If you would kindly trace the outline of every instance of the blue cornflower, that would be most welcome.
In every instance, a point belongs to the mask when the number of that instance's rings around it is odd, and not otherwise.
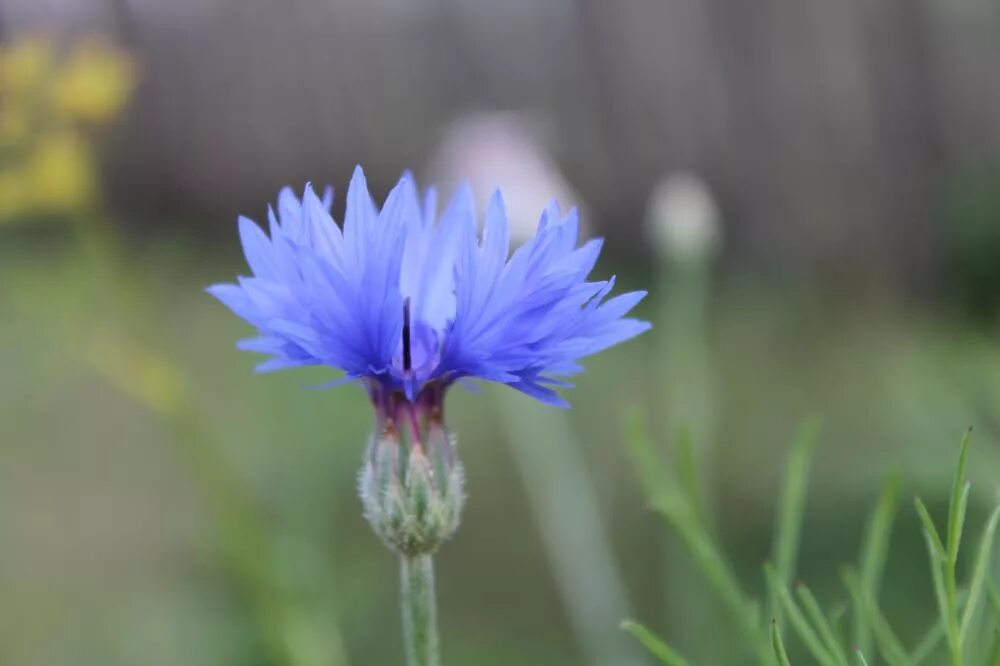
[[[321,200],[307,184],[301,201],[288,187],[279,194],[277,213],[268,210],[270,237],[248,218],[239,218],[240,237],[252,277],[239,277],[236,284],[215,284],[207,290],[258,330],[259,336],[239,341],[238,348],[271,356],[256,369],[266,371],[309,365],[331,366],[347,373],[337,382],[363,380],[377,408],[392,415],[400,403],[418,404],[439,410],[444,388],[465,378],[501,382],[552,405],[567,406],[552,388],[572,386],[559,378],[580,372],[579,359],[643,333],[651,324],[625,316],[646,293],[638,290],[605,300],[615,281],[587,281],[603,243],[597,238],[578,247],[578,218],[575,209],[563,218],[554,202],[543,212],[535,237],[509,255],[508,221],[499,191],[489,201],[480,241],[470,189],[461,187],[440,215],[433,188],[420,199],[411,175],[404,175],[379,210],[370,196],[362,169],[356,168],[348,190],[342,230],[331,217],[332,193],[328,190]]]

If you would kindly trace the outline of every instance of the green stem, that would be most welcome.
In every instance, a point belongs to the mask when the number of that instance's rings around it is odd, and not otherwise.
[[[440,666],[434,581],[433,562],[430,554],[410,556],[401,555],[402,609],[407,666]]]

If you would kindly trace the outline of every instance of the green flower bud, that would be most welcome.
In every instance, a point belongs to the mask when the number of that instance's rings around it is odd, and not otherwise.
[[[454,438],[444,426],[438,423],[430,423],[423,444],[417,440],[402,443],[394,427],[383,428],[381,434],[371,436],[359,482],[359,492],[367,519],[383,542],[397,553],[408,556],[432,553],[457,530],[464,501],[464,471],[456,455]]]

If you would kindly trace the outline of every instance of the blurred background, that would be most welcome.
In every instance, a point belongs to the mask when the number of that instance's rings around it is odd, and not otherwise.
[[[249,328],[202,291],[245,270],[236,234],[237,213],[261,220],[281,185],[332,184],[341,194],[354,165],[361,162],[379,199],[406,168],[446,189],[468,179],[482,198],[500,185],[522,239],[550,197],[581,208],[589,234],[609,239],[598,272],[650,293],[637,312],[656,324],[651,333],[587,362],[568,412],[545,409],[508,390],[452,391],[448,405],[470,479],[464,526],[438,557],[439,598],[446,664],[651,664],[616,626],[625,616],[637,616],[701,663],[737,663],[712,628],[715,609],[682,549],[648,507],[623,444],[626,413],[638,413],[665,452],[685,427],[693,437],[711,520],[750,590],[759,590],[787,446],[803,417],[822,417],[799,570],[826,601],[838,599],[837,565],[855,557],[868,511],[886,474],[900,473],[905,497],[920,492],[940,517],[961,433],[973,425],[973,521],[996,499],[1000,457],[1000,47],[1000,5],[989,0],[776,0],[466,1],[453,0],[0,0],[0,665],[382,665],[402,662],[395,561],[362,519],[354,483],[371,417],[362,390],[303,391],[330,374],[319,371],[253,376],[254,359],[233,349]],[[904,638],[918,634],[932,614],[931,589],[911,585],[927,568],[917,522],[904,501],[882,597]]]

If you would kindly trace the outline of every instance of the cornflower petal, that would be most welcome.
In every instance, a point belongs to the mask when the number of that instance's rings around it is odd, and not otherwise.
[[[554,389],[570,389],[573,385],[558,378],[580,373],[579,359],[639,335],[650,327],[647,322],[625,316],[646,296],[642,290],[607,298],[616,280],[588,282],[603,245],[599,238],[579,244],[579,221],[576,209],[563,216],[554,201],[541,214],[536,235],[511,254],[507,215],[501,194],[496,191],[486,207],[482,235],[478,234],[471,189],[461,186],[439,215],[436,190],[430,189],[421,197],[410,173],[405,173],[379,209],[369,193],[363,169],[357,167],[348,187],[342,228],[330,214],[333,192],[327,187],[321,199],[308,184],[299,199],[289,187],[280,191],[276,210],[268,208],[269,235],[248,218],[239,217],[239,234],[252,276],[208,287],[207,291],[258,330],[259,336],[239,341],[238,348],[270,356],[256,368],[262,372],[308,365],[324,365],[342,370],[346,374],[328,386],[362,379],[373,395],[399,394],[404,400],[417,401],[426,389],[439,396],[449,384],[482,380],[504,383],[547,404],[567,406]]]

